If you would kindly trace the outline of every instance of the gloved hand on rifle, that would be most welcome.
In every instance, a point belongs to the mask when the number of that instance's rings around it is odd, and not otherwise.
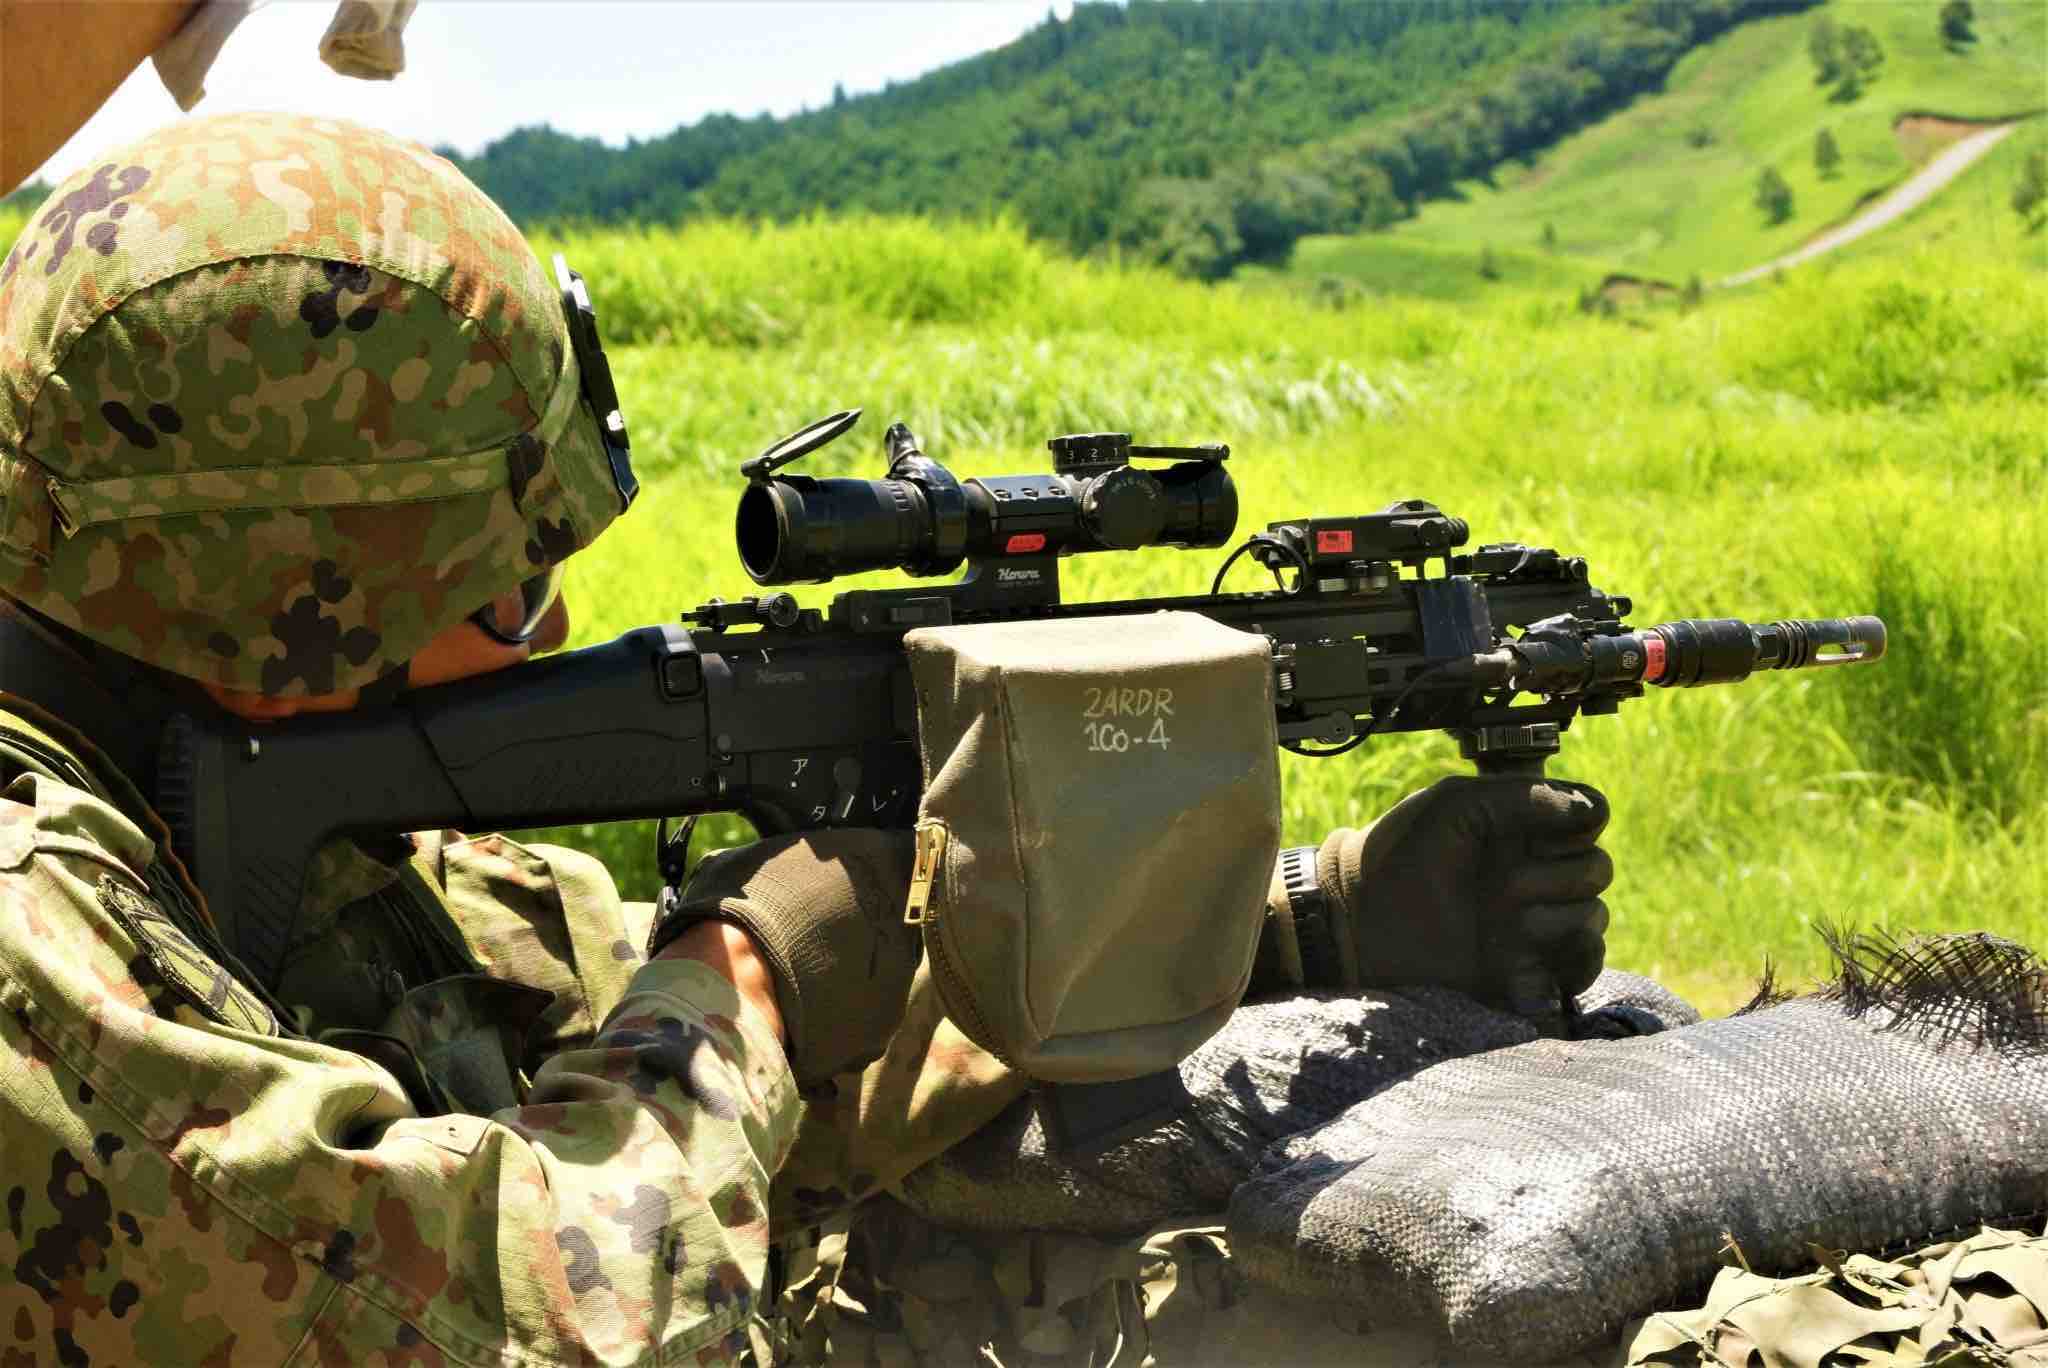
[[[880,1057],[898,1026],[922,948],[916,929],[903,924],[903,905],[910,878],[912,839],[909,832],[843,829],[779,836],[713,854],[700,862],[678,900],[658,918],[650,936],[650,956],[705,920],[729,922],[745,931],[770,968],[791,1067],[800,1088],[808,1089]]]
[[[1338,829],[1319,845],[1283,851],[1272,889],[1253,991],[1298,987],[1365,988],[1432,984],[1451,987],[1532,1017],[1544,1017],[1591,984],[1601,971],[1608,914],[1600,896],[1613,879],[1612,861],[1596,844],[1609,816],[1605,797],[1586,785],[1506,776],[1449,778],[1407,797],[1367,830]]]

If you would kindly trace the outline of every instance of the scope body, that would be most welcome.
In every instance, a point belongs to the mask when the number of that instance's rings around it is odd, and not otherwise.
[[[877,480],[777,475],[752,481],[741,495],[734,530],[743,567],[757,585],[828,581],[836,576],[877,569],[901,569],[915,575],[946,575],[964,561],[1166,546],[1197,548],[1222,546],[1236,529],[1238,505],[1234,482],[1220,461],[1193,460],[1153,469],[1122,464],[1051,473],[957,479],[936,463],[919,456],[895,464],[896,474]]]

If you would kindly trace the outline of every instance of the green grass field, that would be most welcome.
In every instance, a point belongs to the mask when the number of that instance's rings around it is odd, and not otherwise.
[[[1556,144],[1531,163],[1505,168],[1490,184],[1466,183],[1459,199],[1433,202],[1386,234],[1357,238],[1310,238],[1299,244],[1289,272],[1298,277],[1346,275],[1379,292],[1443,297],[1436,262],[1467,263],[1453,273],[1461,287],[1475,285],[1481,248],[1539,267],[1545,256],[1556,263],[1555,288],[1573,290],[1587,272],[1621,271],[1680,283],[1696,272],[1709,282],[1792,250],[1906,177],[1915,165],[1892,128],[1899,115],[1927,111],[1963,119],[2012,116],[2048,107],[2048,9],[2033,0],[1984,0],[1976,5],[1978,42],[1964,53],[1952,52],[1939,41],[1934,5],[1837,0],[1822,9],[1745,24],[1681,59],[1663,90]],[[1816,84],[1805,41],[1819,14],[1876,32],[1887,57],[1881,72],[1856,100],[1843,104]],[[1795,192],[1795,213],[1786,223],[1770,226],[1752,201],[1757,175],[1766,165],[1776,167]],[[1837,172],[1824,179],[1813,164],[1816,134],[1831,130],[1843,156]],[[1546,224],[1555,230],[1556,252],[1541,252]]]
[[[1397,497],[1426,496],[1471,522],[1475,541],[1521,539],[1587,556],[1599,587],[1634,596],[1637,624],[1684,616],[1792,617],[1878,611],[1892,627],[1892,655],[1877,667],[1654,695],[1573,729],[1555,773],[1599,784],[1614,801],[1611,963],[1653,974],[1716,1012],[1740,1004],[1767,958],[1794,982],[1822,968],[1816,922],[1927,930],[1983,927],[2048,947],[2048,637],[2040,629],[2048,528],[2038,516],[2048,469],[2048,316],[2041,277],[2009,234],[1996,252],[1965,210],[1935,206],[1898,230],[1902,246],[1676,311],[1584,318],[1560,294],[1513,290],[1456,304],[1399,298],[1328,305],[1255,286],[1211,286],[1050,256],[1013,228],[863,219],[754,229],[728,224],[551,239],[590,280],[612,344],[646,491],[629,518],[571,565],[570,590],[584,644],[749,586],[730,546],[738,463],[799,424],[840,406],[865,406],[864,426],[809,462],[815,473],[880,473],[879,432],[900,417],[962,475],[1045,470],[1044,438],[1064,430],[1129,430],[1153,442],[1231,441],[1246,530],[1278,516],[1372,510]],[[1405,792],[1460,767],[1448,738],[1378,739],[1341,760],[1286,762],[1286,838],[1295,843],[1371,819]],[[1219,557],[1162,550],[1078,558],[1067,575],[1070,600],[1203,589]],[[554,833],[598,850],[638,896],[652,889],[651,832],[639,825]],[[739,822],[712,823],[712,841],[740,839]]]
[[[1235,278],[1248,285],[1293,288],[1307,285],[1313,299],[1339,304],[1356,299],[1404,297],[1451,303],[1476,302],[1538,291],[1557,293],[1599,286],[1608,271],[1582,258],[1541,250],[1439,242],[1389,233],[1312,236],[1300,240],[1286,268],[1241,267]]]

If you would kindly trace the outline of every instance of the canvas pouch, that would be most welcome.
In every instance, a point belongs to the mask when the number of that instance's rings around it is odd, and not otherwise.
[[[949,1016],[971,1039],[1032,1078],[1054,1083],[1114,1082],[1170,1069],[1224,1024],[1248,983],[1279,839],[1279,786],[1270,649],[1267,640],[1186,611],[1139,616],[924,628],[905,636],[917,700],[925,789],[917,831],[917,854],[906,920],[919,925]]]

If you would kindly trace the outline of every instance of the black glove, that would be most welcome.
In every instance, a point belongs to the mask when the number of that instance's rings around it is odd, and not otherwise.
[[[1283,852],[1269,904],[1268,939],[1296,950],[1262,947],[1265,987],[1277,976],[1310,987],[1389,987],[1431,984],[1452,987],[1534,1018],[1548,1017],[1593,982],[1602,968],[1608,913],[1599,896],[1613,880],[1612,860],[1596,844],[1608,818],[1608,803],[1598,791],[1580,784],[1503,776],[1448,778],[1405,799],[1367,830],[1339,829],[1320,845]]]
[[[923,951],[918,931],[903,921],[911,868],[912,840],[909,832],[839,829],[776,837],[711,855],[699,864],[679,898],[666,896],[648,942],[650,957],[689,926],[705,920],[724,920],[740,926],[756,944],[771,970],[787,1037],[786,1053],[800,1088],[808,1089],[880,1057],[900,1023],[909,986]]]

